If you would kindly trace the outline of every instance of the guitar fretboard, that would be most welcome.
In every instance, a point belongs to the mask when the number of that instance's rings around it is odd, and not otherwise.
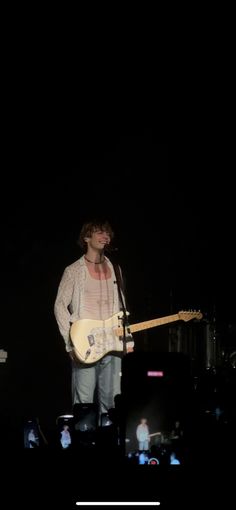
[[[180,314],[173,314],[175,315],[171,315],[156,319],[154,319],[146,321],[131,325],[128,327],[131,333],[136,332],[155,327],[159,325],[163,325],[168,323],[173,322],[180,320],[179,315]],[[123,336],[123,328],[119,327],[116,331],[119,336]]]

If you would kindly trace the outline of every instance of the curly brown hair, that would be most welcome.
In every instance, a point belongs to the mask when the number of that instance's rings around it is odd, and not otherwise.
[[[110,235],[111,241],[114,237],[114,233],[109,222],[106,220],[103,220],[95,219],[84,223],[81,229],[78,240],[78,245],[82,248],[83,252],[87,250],[87,244],[84,239],[86,238],[84,237],[91,237],[91,234],[96,231],[104,231],[106,232]]]

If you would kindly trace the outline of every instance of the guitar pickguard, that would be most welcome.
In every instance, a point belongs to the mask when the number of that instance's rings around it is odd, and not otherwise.
[[[94,354],[95,356],[100,358],[107,352],[115,350],[117,347],[116,342],[117,342],[115,333],[113,328],[93,328],[88,336],[88,342],[90,349],[86,352],[87,356],[87,359],[92,358]]]

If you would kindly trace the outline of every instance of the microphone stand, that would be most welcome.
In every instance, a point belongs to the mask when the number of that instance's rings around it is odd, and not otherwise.
[[[123,353],[124,355],[127,353],[126,340],[126,329],[128,326],[128,317],[126,312],[126,308],[124,302],[119,281],[117,277],[117,273],[119,270],[118,266],[115,266],[113,265],[115,271],[116,277],[116,282],[118,290],[118,292],[121,304],[123,314],[122,318],[123,334]]]
[[[109,254],[109,258],[114,270],[116,279],[113,283],[117,285],[118,294],[123,314],[122,318],[123,334],[123,356],[127,355],[126,336],[126,332],[128,332],[128,335],[131,335],[128,322],[128,317],[126,312],[126,308],[124,300],[123,295],[125,295],[123,281],[119,265],[112,255],[118,250],[109,246],[110,247],[106,247]],[[125,454],[125,411],[123,407],[124,402],[117,401],[115,404],[116,412],[118,412],[117,419],[118,444],[123,452]],[[117,407],[117,402],[119,402],[119,407]]]
[[[109,252],[109,256],[115,272],[116,280],[114,283],[117,285],[118,293],[121,305],[121,307],[123,314],[122,320],[123,334],[123,352],[124,356],[127,352],[126,343],[126,330],[128,331],[128,335],[130,332],[128,328],[129,325],[128,320],[128,316],[126,310],[124,299],[122,293],[122,279],[121,274],[118,263],[115,261],[111,259],[114,258],[110,256],[112,252],[117,251],[116,247],[113,249],[109,246],[107,250]]]

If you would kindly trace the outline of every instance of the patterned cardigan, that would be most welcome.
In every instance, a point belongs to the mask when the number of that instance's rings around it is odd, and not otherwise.
[[[87,273],[84,258],[83,256],[70,265],[66,267],[63,274],[59,285],[54,307],[54,311],[59,330],[64,340],[66,351],[71,351],[73,347],[70,338],[70,327],[73,322],[80,319],[81,310],[83,310],[84,302],[84,292],[86,276]],[[113,314],[119,312],[121,309],[121,305],[119,300],[118,289],[116,283],[116,278],[113,266],[109,259],[105,257],[107,263],[111,270],[114,283],[114,291]]]

